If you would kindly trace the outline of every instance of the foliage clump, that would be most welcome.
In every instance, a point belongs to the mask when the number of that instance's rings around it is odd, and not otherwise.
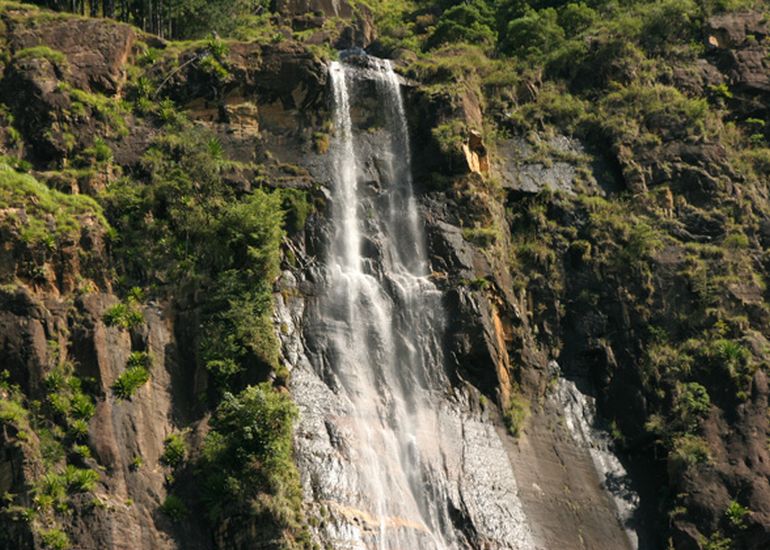
[[[250,514],[279,518],[282,523],[278,529],[302,534],[304,521],[301,514],[301,489],[298,475],[293,459],[292,427],[298,411],[287,394],[278,391],[266,383],[247,387],[239,395],[226,393],[211,420],[211,430],[206,439],[198,466],[203,477],[204,497],[210,517],[215,520],[229,513],[243,513],[247,506]]]
[[[29,248],[42,246],[52,250],[68,241],[77,241],[84,226],[91,224],[106,230],[109,226],[100,207],[92,198],[82,195],[69,195],[51,189],[30,175],[17,172],[6,164],[0,162],[0,207],[4,212],[0,220],[0,225],[12,228]]]
[[[524,396],[518,392],[514,392],[511,396],[508,404],[504,412],[504,420],[510,434],[515,437],[519,436],[530,411],[530,404]]]

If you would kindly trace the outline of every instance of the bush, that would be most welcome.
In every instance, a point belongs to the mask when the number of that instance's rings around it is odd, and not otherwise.
[[[734,500],[732,500],[725,511],[725,516],[731,526],[736,529],[741,530],[748,528],[745,521],[746,517],[750,514],[750,510]]]
[[[461,42],[489,47],[493,46],[496,40],[496,34],[493,29],[495,23],[494,16],[489,6],[482,0],[470,0],[455,5],[443,12],[434,31],[427,42],[427,46],[432,48],[446,43]]]
[[[565,33],[558,23],[558,14],[552,7],[538,11],[531,10],[522,17],[513,20],[508,24],[502,44],[503,51],[510,54],[524,57],[541,58],[558,48],[565,39]]]
[[[159,460],[161,464],[172,468],[176,468],[183,464],[187,455],[187,447],[185,439],[182,434],[172,434],[164,440],[164,450]]]
[[[93,490],[97,481],[99,480],[99,475],[96,471],[88,469],[82,469],[71,465],[67,465],[62,475],[65,487],[69,493],[76,493],[89,492]]]
[[[574,37],[590,27],[596,20],[598,16],[597,12],[593,9],[581,2],[579,3],[569,3],[558,11],[558,24],[564,31],[567,37]]]
[[[177,495],[169,494],[160,507],[160,511],[174,521],[180,521],[186,517],[189,513],[187,506]]]
[[[706,441],[697,436],[686,434],[674,438],[672,442],[672,449],[668,458],[668,466],[670,472],[675,473],[700,464],[704,464],[710,462],[710,455]]]
[[[40,536],[44,546],[53,550],[67,550],[71,547],[71,543],[66,533],[56,527],[51,529],[45,530],[40,532]]]
[[[141,366],[134,366],[126,369],[113,383],[112,388],[114,395],[120,399],[129,400],[136,391],[150,379],[150,374],[148,368]]]
[[[738,392],[745,393],[749,386],[753,375],[757,367],[748,349],[738,342],[723,338],[709,341],[705,346],[700,346],[695,350],[704,364],[705,370],[718,369],[727,374]]]
[[[530,411],[530,405],[526,398],[518,393],[511,394],[510,401],[504,412],[504,420],[510,434],[515,437],[519,436]]]
[[[677,384],[677,393],[674,406],[674,412],[686,430],[691,431],[696,428],[700,419],[707,415],[710,410],[711,404],[709,395],[705,387],[698,383],[692,382],[688,383]]]
[[[455,118],[432,129],[432,136],[436,141],[442,153],[446,154],[453,153],[458,154],[465,140],[465,123]]]
[[[114,327],[118,327],[124,329],[131,329],[141,325],[144,321],[144,317],[137,303],[130,299],[125,303],[119,303],[112,306],[104,313],[103,320],[107,326]]]
[[[28,412],[24,407],[21,402],[16,399],[4,397],[0,397],[0,422],[11,424],[18,428],[27,423],[28,419]]]
[[[203,458],[199,466],[204,477],[205,496],[212,519],[216,520],[227,510],[237,509],[261,493],[271,496],[284,504],[296,520],[300,514],[301,496],[298,473],[293,460],[292,425],[297,413],[297,409],[287,394],[279,393],[267,383],[256,386],[250,386],[238,395],[226,394],[211,420],[211,431],[206,438],[203,450]]]
[[[152,366],[152,360],[150,355],[146,352],[133,351],[129,356],[127,363],[127,368],[135,368],[142,367],[148,369]]]

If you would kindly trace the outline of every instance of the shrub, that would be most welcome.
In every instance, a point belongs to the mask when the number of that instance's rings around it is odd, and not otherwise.
[[[40,536],[44,546],[53,550],[68,550],[72,546],[69,538],[65,532],[57,528],[54,528],[46,530],[40,532]]]
[[[668,457],[669,469],[675,472],[685,470],[690,467],[709,462],[710,455],[706,441],[699,437],[688,434],[674,437],[672,444],[672,449]]]
[[[578,3],[570,2],[558,12],[558,24],[564,31],[567,37],[572,37],[578,35],[591,26],[598,17],[597,12],[583,3]]]
[[[99,479],[99,475],[96,471],[88,469],[82,469],[71,465],[67,465],[62,475],[64,484],[69,493],[79,493],[92,491],[96,483]]]
[[[164,450],[159,460],[161,464],[173,468],[177,468],[185,461],[187,454],[187,447],[185,439],[182,434],[172,434],[164,440]]]
[[[131,329],[141,325],[144,321],[144,317],[137,304],[130,300],[125,303],[119,303],[112,306],[104,313],[103,320],[107,326],[114,327],[118,327],[124,329]]]
[[[136,391],[150,379],[150,374],[148,369],[143,366],[134,366],[126,369],[113,383],[112,388],[114,395],[120,399],[126,400],[131,398]]]
[[[248,387],[238,395],[226,394],[211,420],[211,430],[204,443],[202,460],[200,464],[204,477],[205,497],[209,505],[210,516],[215,520],[226,511],[242,505],[260,494],[268,495],[284,505],[295,519],[300,515],[301,495],[298,473],[293,460],[292,425],[298,411],[289,396],[278,392],[268,384]]]
[[[448,122],[442,123],[431,131],[433,137],[437,143],[441,151],[446,154],[453,153],[458,153],[465,139],[465,123],[457,119],[453,119]]]
[[[743,394],[751,383],[751,379],[757,367],[748,349],[734,340],[720,338],[709,342],[704,346],[699,347],[696,351],[704,363],[704,367],[720,369],[727,374],[737,390]]]
[[[0,422],[12,424],[18,428],[25,424],[28,419],[28,412],[18,400],[6,397],[0,397]]]
[[[73,446],[73,452],[77,455],[82,459],[87,459],[93,457],[90,448],[86,445],[81,445],[77,444]]]
[[[711,534],[708,540],[702,537],[699,541],[703,550],[731,550],[734,548],[732,539],[729,538],[718,532],[716,532]]]
[[[91,419],[95,413],[95,406],[91,397],[83,393],[79,392],[74,394],[70,400],[70,406],[71,412],[74,418],[87,421]]]
[[[443,12],[433,33],[427,43],[428,47],[435,47],[445,43],[454,42],[464,42],[470,44],[493,46],[496,38],[493,28],[495,23],[493,14],[489,6],[482,0],[469,0],[469,1],[456,4]]]
[[[106,163],[112,160],[112,150],[102,139],[96,138],[93,145],[83,150],[76,162],[78,166],[90,167],[93,163],[100,164]]]
[[[84,420],[80,419],[76,419],[69,422],[68,433],[73,439],[77,440],[81,440],[85,438],[88,434],[88,423]]]
[[[127,368],[135,368],[142,367],[148,369],[152,366],[152,360],[150,355],[146,352],[134,351],[129,356],[127,363]]]
[[[523,16],[513,20],[508,24],[501,48],[509,54],[527,57],[542,57],[556,49],[565,40],[565,33],[558,23],[558,14],[552,7],[538,11],[531,10]]]
[[[698,423],[701,418],[708,414],[711,404],[709,395],[705,387],[698,383],[692,382],[677,385],[677,395],[675,400],[674,411],[687,430],[692,430],[696,428]]]
[[[725,512],[725,516],[731,526],[736,529],[741,530],[748,528],[745,521],[746,517],[750,514],[750,510],[739,503],[733,500],[729,504]]]
[[[683,41],[691,38],[696,28],[694,24],[698,17],[698,7],[694,0],[662,0],[657,2],[646,4],[640,4],[635,15],[643,21],[640,37],[643,46],[650,50],[661,50],[676,40]]]
[[[530,410],[530,405],[526,398],[518,393],[512,394],[509,402],[504,412],[504,420],[510,434],[515,437],[519,436]]]
[[[291,233],[297,233],[304,230],[307,219],[313,208],[308,199],[307,191],[298,189],[282,189],[280,193],[282,198],[282,207],[285,212],[284,220],[287,230]]]
[[[174,521],[180,521],[186,517],[189,512],[187,506],[177,495],[169,494],[160,507],[160,511]]]

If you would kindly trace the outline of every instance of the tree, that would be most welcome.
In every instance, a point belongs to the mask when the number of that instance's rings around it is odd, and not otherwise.
[[[551,7],[540,11],[531,10],[525,15],[510,22],[507,28],[505,37],[502,41],[502,51],[516,55],[542,55],[556,49],[565,39],[565,32],[558,23],[558,16],[556,10]]]
[[[472,44],[494,46],[496,38],[494,13],[490,5],[483,0],[472,0],[460,3],[448,8],[441,16],[434,32],[428,42],[428,47],[435,47],[445,43],[463,42]]]

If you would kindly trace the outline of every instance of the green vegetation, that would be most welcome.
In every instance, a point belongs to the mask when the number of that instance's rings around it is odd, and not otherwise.
[[[741,530],[746,529],[747,525],[745,521],[750,512],[750,510],[733,499],[730,503],[725,511],[725,516],[729,523],[734,529]]]
[[[607,415],[617,411],[615,380],[639,386],[641,418],[610,417],[614,439],[655,456],[675,484],[685,474],[696,475],[715,460],[703,427],[724,411],[726,419],[750,399],[754,373],[767,366],[764,339],[768,327],[765,189],[760,185],[770,174],[769,132],[762,114],[741,112],[742,88],[695,72],[704,59],[704,21],[711,14],[762,5],[748,0],[565,1],[517,0],[367,0],[379,27],[378,51],[399,56],[406,75],[419,83],[416,92],[439,116],[425,132],[450,167],[428,184],[433,190],[451,192],[463,209],[463,236],[492,259],[507,263],[522,303],[532,304],[528,322],[543,349],[563,350],[563,331],[573,331],[571,342],[592,342],[587,355],[606,352],[607,366]],[[284,232],[299,233],[314,207],[304,190],[275,190],[281,180],[262,166],[227,159],[227,144],[187,119],[164,82],[193,51],[195,74],[210,83],[218,100],[236,73],[227,60],[235,38],[267,43],[311,39],[315,30],[292,29],[261,0],[178,2],[72,2],[70,7],[131,22],[166,36],[198,39],[154,49],[139,43],[140,57],[130,69],[125,95],[131,103],[60,84],[58,89],[72,104],[47,132],[66,150],[65,168],[48,177],[10,151],[0,162],[0,223],[22,254],[42,250],[50,257],[97,229],[106,231],[114,270],[104,275],[125,299],[104,312],[104,323],[140,335],[145,297],[194,313],[190,352],[210,376],[199,406],[215,413],[202,450],[184,432],[167,437],[160,460],[168,469],[169,496],[159,510],[177,522],[189,514],[181,493],[196,511],[204,503],[214,524],[240,515],[254,516],[288,547],[305,539],[300,490],[291,450],[291,428],[296,412],[284,391],[259,382],[274,374],[279,386],[285,381],[272,321],[272,294]],[[99,476],[81,466],[94,463],[85,439],[95,410],[93,382],[76,376],[77,366],[56,356],[33,400],[11,384],[0,385],[0,420],[15,446],[39,440],[36,455],[48,472],[35,485],[36,518],[67,512],[73,492],[92,490]],[[532,159],[547,167],[556,160],[576,166],[575,195],[546,192],[503,202],[503,192],[490,177],[480,183],[452,180],[471,130],[480,132],[494,157],[496,141],[516,135],[533,147]],[[130,399],[151,378],[151,357],[135,350],[111,390],[120,399]],[[110,145],[138,120],[152,138],[140,162],[118,167]],[[528,400],[516,390],[504,409],[504,420],[512,435],[520,434],[530,409]],[[750,511],[734,500],[724,512],[721,529],[737,539],[752,519]],[[107,188],[97,199],[59,193],[44,184],[70,190],[87,171]],[[17,51],[6,63],[45,58],[63,68],[66,56],[43,45]],[[593,150],[583,157],[553,150],[547,139],[563,134],[578,138]],[[49,547],[66,547],[70,541],[49,517],[40,536]],[[595,149],[608,158],[613,173],[597,177],[589,163]],[[330,127],[307,134],[318,154],[328,152]],[[0,109],[13,147],[25,145],[10,113]],[[492,295],[498,290],[492,281],[482,277],[459,282]],[[597,196],[594,177],[602,183],[617,180],[626,191]],[[733,542],[719,531],[703,541],[704,548],[728,548]],[[75,124],[95,120],[99,136],[83,140]],[[21,272],[25,284],[47,276],[37,255],[30,276]],[[478,106],[484,120],[462,121],[457,114]],[[182,485],[189,474],[203,481],[199,495]],[[307,177],[301,167],[278,166],[285,177]],[[332,38],[342,22],[329,18],[322,28]],[[500,214],[484,208],[494,201],[511,227],[505,235]],[[327,44],[312,51],[331,58]],[[143,458],[135,456],[129,468],[139,470]],[[702,149],[710,152],[704,159],[690,159]]]
[[[270,0],[190,0],[148,3],[141,0],[129,0],[118,2],[111,0],[94,0],[87,3],[80,0],[63,4],[58,0],[33,0],[33,3],[54,9],[68,9],[76,13],[88,14],[93,17],[109,17],[140,26],[145,31],[170,38],[187,38],[204,36],[214,30],[224,35],[230,35],[255,20],[253,14],[270,6]]]
[[[127,112],[124,106],[119,100],[72,87],[61,81],[58,85],[58,89],[68,94],[72,102],[70,108],[72,116],[79,117],[91,117],[95,120],[104,124],[110,135],[125,136],[128,132],[127,124],[125,119]]]
[[[52,190],[29,175],[16,172],[6,164],[0,162],[0,208],[9,210],[11,215],[4,215],[0,221],[1,225],[19,236],[26,245],[32,248],[42,246],[52,250],[68,241],[77,241],[82,230],[91,223],[107,228],[108,224],[98,204],[89,197],[81,195],[68,195]],[[21,217],[26,213],[25,223],[21,223]]]
[[[712,534],[708,539],[702,538],[700,541],[704,550],[731,550],[734,548],[733,544],[733,540],[717,532]]]
[[[530,411],[530,405],[527,399],[516,390],[511,396],[508,404],[504,412],[504,418],[506,426],[511,435],[515,437],[519,436]]]
[[[40,532],[41,539],[44,545],[52,550],[66,550],[71,548],[71,543],[67,534],[61,530],[55,528]]]
[[[119,376],[112,385],[112,391],[118,399],[129,400],[134,395],[139,388],[149,381],[150,377],[150,372],[145,366],[128,366]]]
[[[482,247],[488,247],[498,243],[499,235],[497,228],[493,227],[476,227],[472,228],[463,228],[463,237],[468,241]]]
[[[287,536],[287,531],[301,538],[305,537],[301,512],[301,490],[298,474],[293,462],[292,424],[298,412],[287,394],[279,392],[266,383],[255,386],[250,386],[237,395],[226,393],[211,420],[211,430],[204,444],[202,457],[198,465],[203,479],[204,499],[209,514],[214,521],[230,513],[245,512],[258,516],[272,517],[280,522],[276,529],[282,538]]]
[[[104,316],[104,321],[107,326],[114,326],[126,329],[130,329],[140,325],[144,320],[143,316],[140,310],[132,308],[130,304],[118,303],[106,310]]]
[[[710,455],[706,441],[699,437],[692,435],[683,435],[674,438],[671,452],[669,456],[669,467],[670,471],[674,471],[706,463],[710,460]]]
[[[19,50],[14,54],[14,60],[19,61],[26,59],[42,58],[59,65],[64,65],[67,61],[65,55],[61,52],[44,45],[40,45]]]
[[[183,464],[187,456],[187,444],[184,437],[184,434],[175,433],[167,437],[164,441],[164,451],[160,458],[160,463],[171,468],[177,468]]]
[[[172,494],[169,494],[160,507],[160,511],[174,521],[179,521],[184,519],[189,514],[189,510],[183,500],[177,496]]]
[[[246,193],[238,192],[227,180],[228,174],[247,167],[228,160],[219,141],[208,131],[191,127],[182,118],[166,128],[167,132],[152,143],[142,159],[138,178],[123,178],[112,182],[101,198],[116,233],[116,249],[124,284],[144,288],[155,294],[170,294],[200,311],[196,351],[211,377],[210,392],[202,397],[215,411],[200,459],[188,464],[191,454],[183,433],[169,435],[160,462],[175,471],[166,478],[172,491],[185,480],[190,467],[203,482],[194,498],[203,500],[214,524],[234,515],[249,514],[265,519],[257,524],[280,525],[280,533],[270,533],[270,539],[305,540],[298,475],[292,456],[291,424],[296,413],[288,397],[266,384],[250,387],[246,382],[265,369],[281,372],[272,318],[272,285],[279,272],[280,244],[285,230],[300,231],[312,207],[303,191],[268,191],[257,187]],[[112,389],[118,397],[128,398],[149,378],[147,358],[135,355]],[[170,494],[160,511],[177,521],[187,515],[187,506],[174,494]],[[128,314],[140,301],[128,299],[113,315],[116,325],[130,327],[135,321]]]
[[[125,301],[117,303],[106,310],[103,316],[103,320],[107,326],[113,327],[117,327],[128,330],[138,327],[144,322],[144,317],[141,309],[141,302],[143,294],[140,288],[134,287],[129,293]]]
[[[152,363],[151,357],[145,352],[132,352],[127,361],[126,368],[113,383],[112,390],[116,397],[126,400],[130,399],[140,387],[144,385],[150,378],[150,370]]]

